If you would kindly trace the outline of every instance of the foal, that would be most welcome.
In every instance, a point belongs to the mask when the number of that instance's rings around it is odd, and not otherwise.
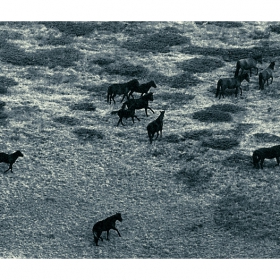
[[[222,94],[224,99],[224,93],[225,89],[229,88],[230,89],[236,88],[235,96],[237,97],[238,89],[240,89],[240,95],[242,95],[242,91],[241,84],[244,79],[248,82],[250,82],[249,74],[247,73],[245,73],[233,78],[220,78],[217,84],[217,88],[216,97],[220,96],[219,97],[220,100]]]
[[[145,109],[146,116],[148,116],[147,111],[147,109],[151,110],[154,114],[154,111],[148,106],[148,102],[151,101],[153,101],[153,93],[151,92],[144,95],[137,99],[130,99],[123,103],[122,109],[123,107],[124,109],[126,105],[128,109],[132,108],[132,107],[136,109]]]
[[[96,246],[98,246],[98,241],[100,238],[102,242],[103,241],[103,237],[102,239],[101,235],[103,231],[107,231],[107,240],[109,240],[109,231],[110,229],[114,229],[118,234],[121,237],[120,233],[116,227],[115,225],[116,221],[117,220],[121,222],[122,222],[122,220],[121,213],[116,213],[116,214],[105,219],[97,222],[98,223],[95,223],[92,230],[94,238],[94,243],[95,241]]]
[[[148,136],[150,140],[151,145],[155,133],[157,133],[155,140],[159,137],[158,136],[160,131],[161,138],[162,136],[163,120],[165,111],[160,111],[160,116],[155,120],[148,124],[147,128]]]
[[[256,75],[258,75],[258,70],[257,66],[256,66],[258,62],[262,64],[262,53],[261,55],[257,55],[250,58],[242,59],[238,60],[236,66],[235,77],[237,77],[239,73],[240,67],[241,69],[241,74],[242,74],[244,70],[250,70],[250,77],[252,74],[252,68],[257,69],[257,71]]]
[[[259,74],[259,89],[263,90],[264,89],[264,85],[266,81],[267,83],[268,86],[268,81],[271,77],[271,84],[273,80],[273,72],[275,64],[275,62],[271,62],[269,66]]]
[[[9,170],[11,170],[12,174],[13,173],[12,168],[13,163],[15,163],[15,161],[16,161],[18,157],[23,157],[23,155],[19,150],[14,153],[9,155],[9,154],[4,153],[0,153],[0,162],[8,163],[9,164],[9,168],[3,173],[5,173]]]
[[[276,158],[277,164],[275,165],[279,165],[280,149],[280,145],[276,145],[269,148],[261,148],[253,152],[253,161],[254,167],[258,168],[257,167],[260,165],[258,164],[260,160],[260,164],[262,170],[264,161],[265,158],[270,159]]]
[[[127,119],[131,117],[134,124],[134,118],[136,118],[139,122],[140,120],[135,114],[135,109],[136,108],[132,107],[128,109],[121,108],[120,110],[116,111],[112,111],[111,114],[118,114],[119,118],[119,120],[117,124],[118,127],[119,123],[120,123],[124,126],[123,122],[122,121],[123,118]]]

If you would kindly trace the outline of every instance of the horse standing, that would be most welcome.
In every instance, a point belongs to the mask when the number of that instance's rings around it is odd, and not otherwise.
[[[153,93],[151,92],[144,95],[137,99],[130,99],[125,102],[124,101],[122,108],[124,109],[126,105],[128,109],[132,108],[132,107],[136,109],[145,109],[146,116],[148,116],[147,111],[147,109],[151,110],[154,114],[154,111],[148,106],[148,102],[151,101],[153,101]]]
[[[257,71],[256,75],[258,75],[258,70],[257,66],[256,66],[258,62],[262,64],[262,53],[261,55],[257,55],[250,58],[242,59],[238,60],[236,66],[235,77],[237,77],[239,73],[240,68],[241,70],[241,74],[242,74],[244,70],[250,70],[250,78],[252,74],[252,68],[257,69]]]
[[[259,74],[259,89],[263,90],[264,89],[264,85],[266,81],[267,83],[268,86],[268,81],[271,77],[271,84],[273,80],[273,74],[275,63],[276,62],[271,62],[269,66]]]
[[[135,92],[141,93],[141,96],[144,96],[142,95],[147,94],[151,87],[157,88],[157,87],[154,81],[153,80],[149,82],[144,84],[139,85],[134,91]],[[133,97],[132,93],[134,92],[132,91],[129,93],[130,94],[128,95]]]
[[[264,161],[265,158],[270,159],[276,158],[277,164],[275,164],[279,166],[280,160],[279,162],[280,152],[280,145],[276,145],[269,148],[261,148],[253,152],[253,163],[255,168],[256,168],[260,165],[258,164],[260,160],[260,164],[262,170]]]
[[[147,129],[149,139],[151,144],[152,144],[153,138],[155,133],[157,133],[155,140],[159,137],[158,136],[160,131],[161,138],[162,136],[163,120],[165,111],[160,111],[160,116],[155,120],[148,124]]]
[[[114,99],[115,96],[118,95],[122,95],[123,93],[123,97],[121,101],[122,102],[126,96],[128,100],[130,92],[133,92],[139,85],[139,81],[136,79],[134,79],[130,81],[126,83],[118,84],[113,84],[108,87],[107,94],[107,103],[108,101],[111,105],[111,100],[113,100],[115,104],[116,103]]]
[[[107,231],[107,240],[109,240],[109,231],[110,229],[114,229],[118,234],[121,237],[120,233],[116,227],[115,224],[117,220],[121,222],[122,222],[122,220],[121,213],[116,213],[116,214],[105,219],[97,222],[98,223],[95,223],[92,230],[94,238],[94,243],[95,241],[96,246],[98,246],[98,241],[100,238],[102,242],[103,241],[103,237],[102,239],[101,235],[103,231]]]
[[[235,96],[237,97],[238,89],[240,89],[240,95],[242,95],[242,91],[241,84],[244,79],[248,82],[250,82],[249,74],[247,73],[245,73],[233,78],[220,78],[217,84],[217,88],[216,97],[220,96],[219,97],[220,100],[222,94],[224,98],[224,92],[226,88],[232,89],[236,88]]]

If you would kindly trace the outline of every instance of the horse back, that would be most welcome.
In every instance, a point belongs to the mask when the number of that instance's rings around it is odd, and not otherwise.
[[[280,145],[278,145],[268,148],[261,148],[257,150],[254,152],[255,156],[257,156],[261,158],[274,159],[272,158],[280,157]]]

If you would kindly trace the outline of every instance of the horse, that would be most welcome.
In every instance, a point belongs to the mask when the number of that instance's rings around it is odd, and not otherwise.
[[[128,100],[129,98],[129,93],[135,91],[135,90],[139,85],[139,81],[136,79],[134,79],[126,83],[118,84],[113,84],[108,87],[107,94],[107,103],[108,101],[111,105],[111,100],[113,100],[115,104],[116,103],[114,99],[114,98],[118,93],[118,95],[122,95],[123,93],[123,97],[121,101],[122,102],[126,96]]]
[[[123,104],[122,108],[124,108],[127,106],[128,109],[132,108],[132,107],[136,109],[145,109],[146,116],[148,116],[147,111],[147,109],[151,110],[154,114],[154,111],[148,106],[148,102],[151,101],[153,101],[153,93],[151,92],[144,95],[137,99],[129,99],[125,102]]]
[[[275,64],[275,62],[271,62],[269,66],[259,74],[259,89],[263,90],[264,89],[264,85],[266,81],[267,83],[268,86],[268,81],[271,77],[271,84],[273,80],[273,72]]]
[[[229,88],[230,89],[236,88],[235,96],[237,97],[238,90],[239,88],[241,92],[240,95],[242,95],[242,91],[241,84],[244,79],[248,82],[250,82],[249,74],[247,73],[245,73],[233,78],[220,78],[217,84],[217,88],[216,97],[220,96],[219,97],[220,100],[222,94],[224,99],[224,93],[225,89]]]
[[[148,124],[147,129],[149,139],[151,144],[155,133],[157,133],[157,135],[155,139],[155,141],[158,137],[160,131],[161,138],[162,136],[163,120],[165,111],[160,111],[160,113],[159,117],[155,120]]]
[[[102,239],[101,235],[103,231],[107,231],[107,240],[109,240],[109,231],[110,229],[114,229],[118,234],[121,237],[120,233],[116,227],[115,224],[117,220],[121,222],[122,222],[122,220],[121,213],[116,213],[116,214],[109,217],[94,224],[93,228],[92,230],[95,244],[98,246],[98,241],[100,238],[102,242],[103,241],[103,237]]]
[[[252,74],[252,68],[257,69],[257,71],[256,75],[258,75],[258,69],[256,66],[258,62],[262,64],[262,54],[260,55],[256,55],[250,58],[242,59],[238,60],[236,66],[235,77],[237,77],[239,73],[240,67],[241,69],[241,74],[242,74],[244,70],[250,70],[250,78]]]
[[[141,93],[141,96],[144,96],[142,95],[147,94],[151,87],[157,88],[157,87],[154,81],[153,80],[149,82],[144,84],[139,85],[134,91],[135,92]],[[133,92],[132,90],[129,95],[130,96],[134,97],[133,96],[132,94]]]
[[[140,120],[135,114],[135,108],[132,107],[128,109],[121,108],[120,110],[116,111],[112,111],[111,114],[118,114],[119,118],[119,120],[117,124],[118,127],[119,123],[120,123],[124,126],[123,122],[122,121],[123,118],[127,119],[131,117],[134,124],[134,118],[136,118],[139,122]]]
[[[255,168],[259,167],[259,160],[260,162],[261,169],[263,169],[263,165],[264,161],[265,158],[270,159],[276,158],[277,164],[275,164],[279,166],[280,160],[279,161],[280,153],[280,145],[276,145],[269,148],[262,148],[258,149],[253,152],[253,163]]]
[[[9,168],[3,173],[5,173],[9,170],[11,170],[11,173],[13,173],[12,169],[12,165],[14,164],[18,157],[23,157],[23,155],[19,150],[15,152],[9,155],[9,154],[4,153],[0,153],[0,162],[8,163],[9,164]]]

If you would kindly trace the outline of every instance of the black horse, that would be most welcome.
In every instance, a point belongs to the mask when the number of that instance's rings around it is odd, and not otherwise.
[[[107,94],[107,103],[108,101],[111,105],[111,100],[113,100],[115,104],[116,103],[114,99],[115,96],[118,95],[122,95],[123,93],[123,97],[121,101],[122,102],[126,96],[128,100],[129,98],[129,93],[135,91],[135,90],[139,85],[139,81],[136,79],[134,79],[126,83],[118,84],[113,84],[108,87]]]
[[[107,231],[107,240],[109,240],[109,231],[110,229],[114,229],[118,234],[121,237],[120,233],[116,227],[115,224],[117,220],[121,222],[122,222],[122,220],[121,213],[116,213],[116,214],[94,224],[93,228],[92,230],[95,244],[98,246],[98,241],[100,238],[102,242],[103,241],[103,237],[102,239],[101,235],[103,231]]]
[[[132,107],[128,109],[122,108],[120,110],[116,111],[112,111],[111,114],[118,114],[119,118],[119,120],[117,124],[118,127],[119,123],[120,123],[124,126],[123,122],[122,121],[123,118],[128,119],[128,118],[132,118],[133,124],[134,122],[134,118],[136,118],[139,122],[140,120],[135,114],[135,108]]]
[[[152,144],[153,138],[155,133],[157,133],[155,140],[159,137],[158,136],[160,131],[161,138],[162,136],[163,120],[165,111],[160,111],[160,116],[155,120],[148,124],[147,129],[149,139],[151,144]]]
[[[264,161],[265,158],[270,159],[276,158],[277,164],[275,164],[279,166],[280,149],[280,145],[276,145],[269,148],[261,148],[253,152],[253,163],[255,168],[259,167],[259,160],[260,162],[261,169],[263,169],[263,165]]]
[[[250,70],[250,77],[252,74],[252,68],[257,69],[257,71],[256,75],[258,75],[258,70],[257,66],[256,66],[258,62],[262,64],[262,54],[260,55],[256,55],[250,58],[242,59],[238,60],[236,66],[235,77],[237,77],[239,73],[240,68],[241,70],[241,74],[242,74],[244,70]]]
[[[151,87],[157,88],[157,87],[154,81],[153,80],[149,82],[144,84],[139,85],[134,91],[135,92],[141,93],[141,96],[144,96],[142,95],[147,94]],[[133,92],[132,90],[129,95],[130,96],[134,97],[133,96],[132,94]]]
[[[12,174],[13,173],[12,168],[13,163],[15,163],[15,161],[16,161],[18,157],[23,157],[23,155],[19,150],[15,152],[9,155],[9,154],[4,153],[0,153],[0,162],[8,163],[9,164],[9,168],[3,173],[5,173],[9,170],[11,170]]]
[[[216,97],[220,96],[219,97],[220,100],[222,94],[224,98],[224,92],[226,88],[232,89],[236,88],[235,96],[237,97],[238,89],[240,89],[240,95],[242,95],[242,91],[241,84],[244,79],[248,82],[250,82],[249,74],[247,73],[245,73],[233,78],[220,78],[217,84],[217,88]]]
[[[125,102],[124,102],[122,107],[123,109],[127,106],[128,109],[132,108],[132,107],[136,109],[143,109],[144,107],[146,114],[146,116],[148,116],[147,111],[147,109],[151,110],[154,114],[154,111],[148,106],[148,102],[151,101],[153,101],[153,93],[151,92],[144,95],[137,99],[130,99]]]
[[[259,74],[259,89],[263,90],[264,89],[264,85],[266,81],[267,83],[268,86],[268,81],[271,77],[271,84],[273,80],[273,74],[275,63],[276,62],[271,62],[269,66]]]

